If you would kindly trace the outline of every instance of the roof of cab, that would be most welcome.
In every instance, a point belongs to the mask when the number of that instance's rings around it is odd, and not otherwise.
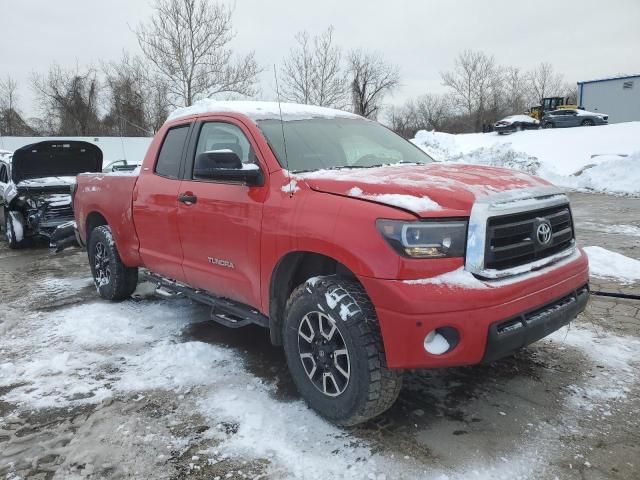
[[[285,121],[315,118],[343,118],[362,119],[358,115],[348,112],[330,108],[302,104],[255,101],[219,101],[211,99],[203,99],[188,107],[182,107],[175,110],[169,115],[167,121],[182,117],[221,113],[235,113],[244,115],[255,121],[269,119],[281,119]]]

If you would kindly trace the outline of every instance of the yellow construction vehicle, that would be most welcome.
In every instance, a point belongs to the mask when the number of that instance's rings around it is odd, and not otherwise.
[[[528,110],[527,114],[532,117],[540,121],[546,112],[561,109],[573,109],[578,108],[576,104],[569,103],[569,97],[546,97],[541,100],[540,105],[533,106]]]

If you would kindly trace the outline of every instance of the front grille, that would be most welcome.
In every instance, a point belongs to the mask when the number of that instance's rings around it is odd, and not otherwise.
[[[485,256],[485,268],[489,269],[502,270],[530,263],[551,256],[568,248],[574,243],[574,232],[570,208],[567,204],[548,208],[488,218],[487,227],[487,236]],[[545,244],[540,242],[537,230],[540,224],[548,222],[551,228],[551,240]]]
[[[46,227],[52,225],[56,225],[62,222],[68,221],[74,218],[72,207],[70,203],[61,203],[53,203],[47,205],[43,213],[40,223],[40,227]]]

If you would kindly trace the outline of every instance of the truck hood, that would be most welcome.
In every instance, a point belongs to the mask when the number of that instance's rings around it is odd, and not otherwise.
[[[357,169],[324,170],[299,174],[312,190],[333,194],[389,205],[410,211],[418,216],[468,216],[475,201],[479,198],[508,191],[518,190],[551,185],[543,179],[521,172],[504,168],[448,163],[433,163],[425,165],[398,165]]]
[[[24,146],[14,152],[12,162],[12,179],[15,184],[31,179],[61,177],[74,177],[80,173],[87,172],[101,172],[103,156],[102,151],[95,145],[87,142],[66,140],[56,140],[54,141],[45,141]]]

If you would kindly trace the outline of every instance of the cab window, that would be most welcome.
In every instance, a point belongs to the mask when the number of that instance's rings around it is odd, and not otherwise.
[[[177,127],[171,128],[166,135],[160,150],[156,164],[155,173],[161,176],[175,179],[179,178],[181,161],[183,152],[189,129],[189,125],[183,125]]]
[[[240,128],[232,124],[221,122],[207,122],[202,125],[198,139],[196,148],[195,157],[204,152],[220,150],[229,150],[237,154],[243,163],[257,163],[256,156],[254,151],[250,143]]]

